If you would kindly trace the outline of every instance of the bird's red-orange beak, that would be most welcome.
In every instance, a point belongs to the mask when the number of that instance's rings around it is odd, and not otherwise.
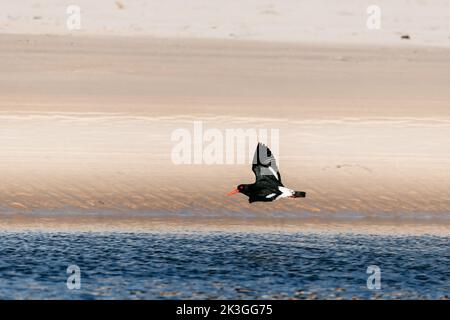
[[[239,191],[237,188],[233,190],[226,195],[229,196],[233,195],[240,192]]]

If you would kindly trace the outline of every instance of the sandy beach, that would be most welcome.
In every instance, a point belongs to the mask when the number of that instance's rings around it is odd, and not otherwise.
[[[246,216],[296,215],[302,217],[351,219],[373,217],[384,219],[412,218],[448,224],[449,186],[450,117],[448,109],[450,76],[446,71],[450,63],[446,49],[392,48],[369,50],[363,47],[323,48],[311,45],[271,44],[255,42],[235,42],[203,40],[165,40],[98,38],[71,38],[56,36],[2,35],[0,118],[2,122],[0,141],[2,145],[0,168],[3,178],[0,194],[3,212],[13,214],[47,212],[73,214],[125,214],[182,215],[188,213],[210,216],[225,214],[231,218]],[[244,179],[250,182],[253,178],[248,164],[226,165],[174,165],[170,157],[174,144],[169,137],[176,128],[192,129],[194,121],[202,121],[206,128],[257,128],[280,130],[279,160],[285,184],[309,190],[305,200],[274,203],[268,212],[259,204],[249,205],[244,198],[225,198],[226,192]]]

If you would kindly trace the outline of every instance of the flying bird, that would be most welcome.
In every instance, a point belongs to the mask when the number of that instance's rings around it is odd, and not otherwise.
[[[253,184],[241,184],[237,186],[237,188],[228,193],[228,196],[239,193],[241,193],[249,197],[249,201],[250,203],[259,201],[268,202],[287,197],[294,198],[306,197],[306,193],[302,191],[297,191],[284,187],[281,180],[281,176],[278,169],[275,158],[269,148],[265,145],[261,143],[258,143],[254,156],[252,164],[252,170],[255,174],[256,180]]]

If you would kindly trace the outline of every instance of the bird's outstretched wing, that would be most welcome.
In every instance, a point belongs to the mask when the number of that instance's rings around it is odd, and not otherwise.
[[[276,162],[275,158],[269,148],[265,145],[261,143],[258,143],[254,156],[252,164],[252,170],[255,174],[257,181],[261,179],[269,179],[273,180],[274,179],[282,186],[281,178]]]

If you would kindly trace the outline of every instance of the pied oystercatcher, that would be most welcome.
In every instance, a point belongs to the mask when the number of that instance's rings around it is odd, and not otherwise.
[[[280,174],[276,162],[275,158],[269,148],[265,145],[261,143],[258,143],[254,156],[252,164],[252,170],[255,174],[256,180],[253,184],[241,184],[234,190],[228,193],[228,196],[238,193],[242,193],[248,196],[250,203],[259,201],[268,202],[283,198],[289,197],[293,198],[306,197],[306,193],[302,191],[295,191],[285,187],[282,183]]]

